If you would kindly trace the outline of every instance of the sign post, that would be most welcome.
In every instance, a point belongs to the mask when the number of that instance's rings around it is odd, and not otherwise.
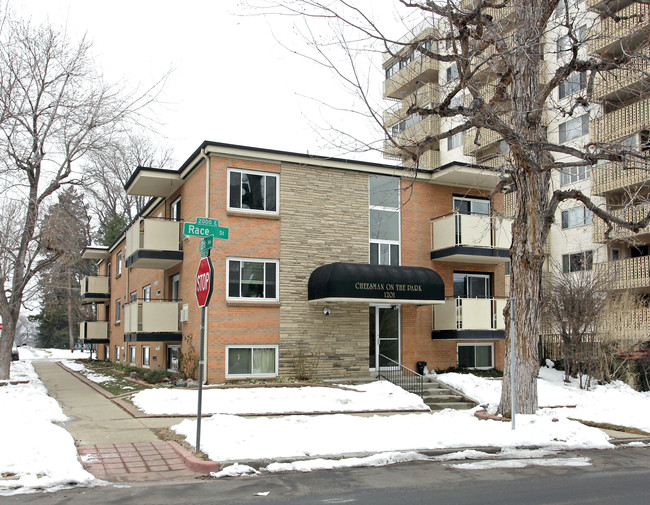
[[[201,240],[199,247],[201,258],[197,271],[195,290],[198,305],[201,309],[198,385],[196,452],[200,452],[201,419],[202,411],[202,392],[205,345],[205,324],[206,308],[209,303],[213,289],[213,266],[209,256],[213,243],[214,238],[227,240],[229,236],[229,229],[218,225],[218,220],[207,218],[197,218],[195,223],[184,223],[184,235],[205,237]]]

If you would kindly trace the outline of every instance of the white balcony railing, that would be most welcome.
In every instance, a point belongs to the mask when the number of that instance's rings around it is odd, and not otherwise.
[[[124,307],[124,333],[167,333],[179,331],[179,316],[180,306],[179,302],[165,301],[143,301],[139,300],[128,304]]]
[[[434,330],[438,331],[447,330],[505,330],[505,322],[503,313],[506,303],[506,298],[449,298],[442,304],[434,306]]]
[[[80,287],[80,294],[82,301],[89,302],[99,301],[108,299],[110,295],[109,284],[109,278],[105,276],[86,276],[81,280]]]
[[[109,337],[109,330],[107,321],[86,321],[80,323],[80,339],[85,341],[102,340],[107,340]]]
[[[511,228],[511,220],[506,218],[499,218],[490,216],[453,213],[439,218],[435,218],[430,221],[431,229],[431,250],[436,251],[458,246],[463,246],[504,249],[509,249],[512,241]]]

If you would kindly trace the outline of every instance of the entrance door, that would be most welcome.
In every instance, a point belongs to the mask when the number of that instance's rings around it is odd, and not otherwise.
[[[400,362],[400,311],[399,306],[381,305],[381,306],[369,306],[369,368],[375,371],[380,363],[382,368],[393,367],[397,367]]]

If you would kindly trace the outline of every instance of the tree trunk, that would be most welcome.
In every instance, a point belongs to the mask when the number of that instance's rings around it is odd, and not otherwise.
[[[523,142],[517,143],[512,151],[517,203],[512,229],[511,262],[511,296],[514,300],[515,350],[514,371],[511,367],[509,328],[510,324],[509,307],[506,316],[506,356],[501,400],[497,411],[504,415],[511,412],[511,374],[515,373],[515,413],[532,414],[538,409],[537,378],[539,367],[539,354],[538,349],[541,315],[542,270],[544,258],[543,246],[549,230],[546,215],[549,203],[550,174],[546,169],[550,161],[547,153],[525,149],[522,144],[542,141],[545,137],[542,122],[542,112],[539,106],[540,67],[542,60],[542,34],[536,21],[539,17],[540,2],[533,0],[523,0],[515,3],[518,25],[514,32],[512,95],[513,112],[512,119],[514,130],[520,134]]]
[[[9,306],[7,309],[2,311],[2,325],[3,325],[0,338],[0,380],[6,380],[10,379],[11,350],[13,345],[19,313],[19,311],[13,311]]]
[[[72,277],[71,270],[72,269],[68,268],[66,273],[67,281],[67,287],[69,295],[67,299],[67,318],[68,322],[69,342],[69,346],[71,350],[74,350],[75,343],[73,323],[73,311],[72,288]]]

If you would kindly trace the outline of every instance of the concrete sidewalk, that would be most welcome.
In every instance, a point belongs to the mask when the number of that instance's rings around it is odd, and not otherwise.
[[[119,482],[154,481],[182,478],[196,478],[218,469],[218,463],[199,460],[175,442],[161,441],[152,430],[156,428],[169,427],[181,421],[177,418],[135,418],[125,410],[55,362],[34,360],[33,366],[52,397],[57,401],[70,419],[63,426],[74,437],[82,461],[86,469],[100,479]]]

